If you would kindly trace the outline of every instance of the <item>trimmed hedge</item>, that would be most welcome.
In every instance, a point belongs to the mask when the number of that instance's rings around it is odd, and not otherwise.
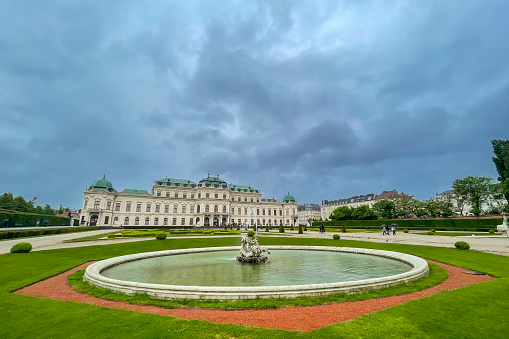
[[[47,219],[48,223],[48,226],[70,226],[70,219],[67,217],[58,217],[54,215],[47,215],[21,212],[6,210],[1,209],[0,212],[0,227],[4,227],[3,224],[3,220],[8,219],[9,223],[8,227],[26,227],[37,226],[37,221],[39,221],[39,226],[44,226],[44,223]],[[73,226],[78,226],[80,221],[75,218]]]
[[[470,248],[469,244],[463,241],[458,241],[455,243],[455,247],[460,250],[466,250],[470,249]]]
[[[331,227],[335,226],[341,229],[344,224],[347,227],[379,229],[382,224],[393,223],[397,224],[399,228],[414,229],[430,229],[432,228],[438,230],[473,230],[486,231],[489,229],[495,229],[497,225],[502,224],[502,218],[496,218],[492,219],[484,218],[467,218],[463,219],[457,218],[446,218],[442,219],[391,219],[369,220],[351,220],[329,221],[319,221],[313,222],[313,226],[318,227],[322,222],[324,226]]]
[[[56,234],[70,233],[88,231],[92,230],[96,230],[99,228],[94,226],[94,227],[89,226],[87,227],[80,227],[64,228],[56,229],[46,228],[42,227],[41,229],[28,230],[8,231],[4,231],[0,232],[0,239],[11,239],[24,237],[45,235]]]
[[[333,237],[333,239],[338,240],[340,239],[340,235],[338,234],[334,234]]]
[[[11,247],[10,253],[28,253],[32,250],[32,246],[30,243],[26,242],[23,242],[15,244],[12,248]]]
[[[167,236],[167,233],[165,232],[160,232],[156,234],[156,239],[159,240],[165,240]]]

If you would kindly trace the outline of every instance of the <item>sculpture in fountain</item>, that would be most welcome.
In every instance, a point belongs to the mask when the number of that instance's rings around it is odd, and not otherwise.
[[[260,248],[257,236],[252,237],[248,236],[242,236],[242,246],[240,251],[240,255],[236,259],[241,262],[258,263],[265,262],[269,258],[261,254],[264,252],[270,253],[268,250]]]
[[[507,217],[506,215],[503,215],[503,224],[501,225],[497,225],[497,231],[506,234],[506,236],[509,236],[509,231],[508,233],[509,227]]]

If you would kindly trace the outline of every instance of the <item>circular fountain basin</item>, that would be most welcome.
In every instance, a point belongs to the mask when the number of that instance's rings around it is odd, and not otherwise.
[[[405,283],[427,276],[429,271],[427,262],[418,257],[402,253],[370,249],[339,247],[305,246],[266,246],[272,253],[267,263],[259,264],[238,263],[235,259],[240,249],[236,246],[187,249],[152,252],[129,255],[107,259],[93,264],[86,269],[84,280],[95,286],[130,295],[145,293],[155,299],[208,299],[225,300],[281,298],[293,298],[305,296],[322,296],[338,293],[359,293],[372,289],[377,289]]]

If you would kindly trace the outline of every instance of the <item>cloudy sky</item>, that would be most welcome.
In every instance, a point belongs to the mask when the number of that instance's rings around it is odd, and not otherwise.
[[[39,198],[38,203],[80,208],[85,187],[105,174],[117,190],[132,188],[150,190],[155,180],[169,177],[196,180],[218,174],[229,183],[248,185],[261,189],[264,196],[280,199],[289,191],[300,204],[396,189],[423,199],[450,188],[453,180],[471,175],[497,176],[492,160],[491,139],[509,139],[509,19],[509,1],[409,1],[267,1],[190,1],[3,1],[0,5],[0,192]]]

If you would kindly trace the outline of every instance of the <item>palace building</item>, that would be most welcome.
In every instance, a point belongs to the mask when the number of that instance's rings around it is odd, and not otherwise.
[[[188,180],[167,178],[160,180],[156,180],[150,194],[147,190],[132,189],[116,190],[110,181],[104,177],[95,181],[85,189],[83,207],[81,213],[81,224],[104,226],[193,226],[200,227],[217,226],[228,224],[253,225],[255,221],[254,210],[258,225],[270,225],[275,226],[281,223],[286,226],[296,225],[298,217],[298,206],[293,196],[289,194],[284,197],[282,201],[262,198],[261,191],[249,186],[228,184],[219,178],[209,175],[198,183]]]

